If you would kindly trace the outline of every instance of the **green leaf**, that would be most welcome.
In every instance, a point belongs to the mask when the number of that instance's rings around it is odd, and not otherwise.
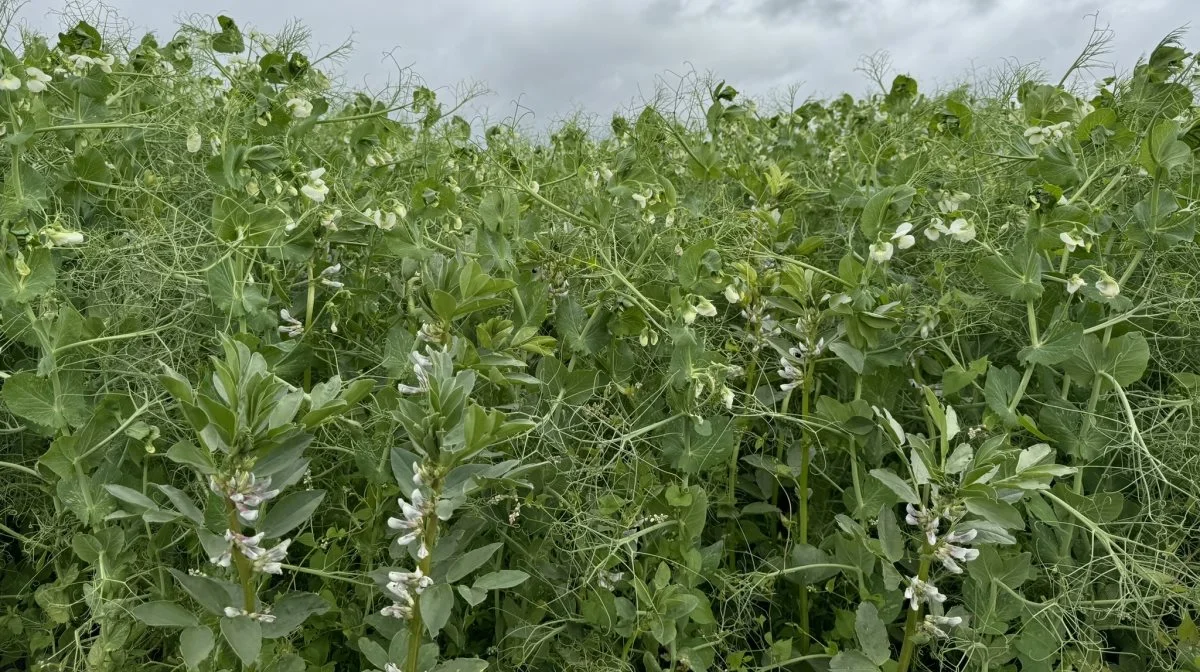
[[[147,625],[158,627],[192,627],[198,625],[198,621],[195,616],[174,602],[166,601],[155,601],[138,605],[132,609],[133,616]]]
[[[272,622],[262,624],[262,636],[266,639],[271,639],[286,636],[300,626],[309,616],[324,614],[330,609],[330,604],[323,598],[317,594],[304,592],[291,592],[275,600],[271,610],[276,619]]]
[[[208,577],[190,575],[170,567],[168,570],[192,597],[207,610],[214,614],[223,614],[225,606],[234,606],[234,597],[231,591],[232,584],[227,584]]]
[[[239,616],[235,618],[223,617],[220,621],[220,629],[223,636],[235,653],[245,666],[250,666],[258,659],[262,646],[262,636],[260,623],[245,616]]]
[[[239,53],[245,50],[245,44],[243,36],[236,24],[229,16],[221,15],[216,18],[221,31],[213,36],[211,45],[213,50],[220,53]]]
[[[869,602],[863,602],[858,607],[855,620],[855,630],[858,642],[867,658],[876,665],[881,665],[890,658],[891,649],[885,623],[881,619],[876,605]]]
[[[916,504],[920,504],[920,499],[916,492],[910,484],[892,471],[883,469],[874,469],[870,471],[870,475],[880,481],[899,497],[902,502]]]
[[[985,356],[972,361],[965,370],[960,364],[955,364],[945,370],[943,374],[943,395],[953,395],[968,386],[977,378],[987,372],[989,359]]]
[[[1148,345],[1143,335],[1138,332],[1131,332],[1110,340],[1106,353],[1105,370],[1123,387],[1132,384],[1141,378],[1148,366],[1150,354]]]
[[[278,538],[304,523],[308,520],[324,498],[326,492],[319,490],[310,490],[290,494],[271,505],[257,529],[268,538]]]
[[[215,645],[215,640],[213,632],[209,627],[200,625],[182,630],[180,637],[180,653],[188,669],[196,670],[202,662],[208,658]]]
[[[1139,157],[1141,165],[1153,175],[1160,170],[1166,172],[1183,165],[1191,159],[1191,148],[1179,139],[1179,124],[1172,120],[1164,120],[1157,123],[1143,141]]]
[[[899,222],[899,218],[908,210],[916,193],[913,187],[906,185],[899,185],[886,187],[872,195],[865,205],[860,221],[860,229],[867,240],[873,242],[882,233],[884,228]]]
[[[884,555],[890,562],[898,562],[904,557],[905,538],[898,524],[897,518],[890,505],[881,508],[877,524],[878,533]]]
[[[689,419],[681,419],[668,424],[661,439],[663,455],[674,469],[690,474],[697,474],[726,464],[737,444],[739,432],[737,424],[728,416],[714,416],[704,419],[699,428]]]
[[[420,596],[420,608],[422,620],[428,633],[432,637],[436,637],[449,619],[454,603],[453,591],[449,583],[440,583],[427,588]]]
[[[806,544],[798,544],[793,547],[788,566],[788,570],[816,565],[826,565],[834,563],[832,558],[825,552],[813,546]],[[837,574],[841,570],[833,567],[822,566],[791,572],[787,575],[797,581],[804,583],[819,583]]]
[[[854,372],[862,374],[865,362],[865,354],[844,341],[836,341],[828,345],[830,350],[847,364]]]
[[[433,668],[433,672],[482,672],[488,668],[488,662],[477,658],[457,658],[448,661],[444,661]]]
[[[1024,529],[1025,523],[1019,511],[1012,504],[999,500],[972,496],[965,499],[965,504],[968,511],[973,514],[982,517],[1007,529]]]
[[[450,583],[456,583],[486,562],[504,543],[496,542],[472,550],[456,557],[449,567],[446,576],[446,581]]]
[[[55,429],[65,429],[70,426],[80,426],[87,422],[89,415],[86,396],[80,389],[61,389],[56,398],[53,385],[49,379],[41,378],[30,372],[20,372],[9,377],[0,389],[0,398],[13,414],[44,427]]]
[[[10,301],[20,304],[27,303],[53,290],[56,283],[56,273],[50,251],[45,249],[39,249],[29,253],[25,260],[30,274],[22,276],[15,260],[8,255],[0,255],[0,301]]]
[[[1021,374],[1011,367],[1007,366],[1002,369],[990,367],[984,389],[984,397],[989,409],[1003,420],[1006,426],[1012,426],[1016,424],[1016,413],[1008,408],[1020,385]]]
[[[145,495],[128,487],[114,484],[105,484],[103,487],[113,496],[122,501],[133,505],[136,507],[153,511],[160,510],[155,502]]]
[[[1036,347],[1030,345],[1023,348],[1018,354],[1018,358],[1022,363],[1031,364],[1054,365],[1067,360],[1077,349],[1084,335],[1083,325],[1075,322],[1065,321],[1058,321],[1046,333],[1041,335],[1041,343]]]
[[[1043,287],[1041,283],[1042,269],[1041,258],[1031,246],[1022,244],[1015,249],[1011,258],[993,256],[980,260],[976,271],[991,290],[1008,298],[1020,301],[1035,300],[1043,294]]]
[[[176,463],[191,466],[204,475],[210,475],[216,473],[211,454],[206,450],[199,447],[196,443],[188,441],[180,441],[171,446],[165,454],[167,458]]]
[[[529,575],[524,572],[516,570],[499,570],[480,576],[474,583],[475,588],[483,590],[490,590],[511,588],[519,585],[528,579]]]
[[[866,654],[856,650],[848,650],[837,654],[829,663],[829,668],[830,672],[878,672],[879,668]]]
[[[386,668],[389,662],[389,653],[384,650],[382,646],[368,637],[359,637],[358,644],[359,649],[369,662],[377,668],[381,670]],[[404,636],[407,637],[407,628],[404,629]]]
[[[483,602],[487,595],[487,591],[459,584],[456,588],[459,594],[469,605],[473,607]]]
[[[710,238],[700,241],[688,247],[681,256],[677,264],[677,276],[681,287],[686,291],[697,289],[703,291],[703,282],[709,280],[721,270],[722,262],[714,240]]]
[[[202,525],[204,521],[203,513],[200,510],[191,500],[186,493],[172,486],[163,484],[156,484],[155,487],[165,494],[170,500],[177,511],[198,525]]]

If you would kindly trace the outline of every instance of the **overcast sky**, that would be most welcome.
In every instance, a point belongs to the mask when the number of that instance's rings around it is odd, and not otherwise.
[[[1039,62],[1057,78],[1089,37],[1094,12],[1117,32],[1109,60],[1126,71],[1168,32],[1185,25],[1200,26],[1200,0],[422,0],[106,0],[116,15],[140,29],[150,29],[167,38],[180,18],[189,13],[228,14],[241,24],[272,33],[293,18],[311,27],[316,46],[332,47],[351,37],[356,46],[342,68],[350,84],[383,85],[396,68],[386,53],[421,75],[432,88],[469,81],[482,82],[492,93],[477,104],[494,120],[513,114],[517,101],[537,115],[525,122],[536,129],[579,110],[606,122],[611,112],[654,92],[656,77],[675,78],[671,73],[711,71],[745,93],[763,98],[799,84],[801,97],[865,92],[871,85],[854,68],[861,55],[887,49],[897,70],[917,77],[923,91],[960,81],[972,67],[982,72],[1012,57],[1023,63]],[[43,7],[65,7],[65,0],[32,0],[21,14],[29,26],[45,31],[58,29],[61,18]],[[1200,47],[1200,34],[1188,33],[1187,46]]]

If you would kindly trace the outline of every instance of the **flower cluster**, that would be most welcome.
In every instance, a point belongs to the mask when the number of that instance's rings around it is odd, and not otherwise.
[[[948,571],[959,575],[963,571],[957,562],[969,562],[979,557],[979,550],[959,545],[975,540],[978,531],[972,528],[961,532],[953,532],[947,535],[935,548],[934,555]]]
[[[963,621],[962,617],[954,616],[946,616],[926,615],[923,620],[920,626],[921,630],[927,635],[941,639],[946,639],[950,635],[942,628],[952,628],[961,625]]]
[[[322,178],[325,173],[325,168],[321,167],[308,172],[306,175],[307,180],[305,184],[301,186],[299,191],[312,201],[318,203],[324,202],[325,198],[329,191],[328,187]]]
[[[334,278],[342,271],[342,267],[341,263],[336,263],[323,269],[320,274],[320,283],[334,289],[340,289],[344,287],[344,283]]]
[[[970,200],[971,196],[965,192],[947,192],[943,191],[938,203],[939,211],[944,214],[951,213],[960,210],[963,204]]]
[[[946,235],[961,243],[966,243],[975,239],[976,235],[975,225],[964,218],[956,218],[947,227],[941,218],[934,217],[924,230],[924,234],[930,241],[937,241],[942,235]]]
[[[433,365],[431,358],[427,354],[423,354],[418,351],[414,351],[410,353],[410,358],[413,363],[412,368],[417,380],[418,386],[413,386],[402,383],[398,384],[398,391],[404,394],[420,394],[429,391],[429,378]]]
[[[210,476],[209,487],[214,493],[226,498],[235,505],[239,519],[249,525],[258,518],[260,504],[277,496],[280,491],[270,489],[271,481],[269,477],[259,479],[251,472],[239,470],[227,477]]]
[[[878,240],[870,246],[870,258],[877,263],[884,263],[890,260],[893,256],[895,249],[904,250],[912,247],[915,243],[915,239],[910,233],[914,226],[909,222],[902,222],[887,240]]]
[[[424,574],[419,567],[411,572],[389,572],[388,577],[389,581],[386,586],[393,600],[393,604],[383,608],[380,613],[385,616],[403,619],[409,619],[412,615],[415,602],[414,596],[418,596],[434,583],[432,578]]]
[[[421,544],[418,553],[418,559],[425,559],[429,554],[429,550],[424,540],[425,518],[429,513],[430,507],[419,485],[413,489],[410,502],[401,497],[397,500],[402,514],[402,518],[390,517],[387,521],[387,526],[402,533],[396,542],[402,546],[407,546],[414,542],[419,540]]]
[[[939,591],[931,582],[924,581],[917,577],[910,577],[909,581],[909,585],[906,589],[904,595],[909,602],[912,610],[917,611],[923,603],[930,602],[937,603],[941,603],[946,600],[946,596]]]
[[[1062,139],[1065,133],[1070,127],[1070,122],[1065,121],[1047,126],[1034,126],[1027,128],[1024,132],[1024,136],[1031,146]]]
[[[706,297],[693,295],[685,299],[684,305],[681,314],[685,324],[692,324],[695,320],[697,316],[714,317],[717,315],[717,309]]]
[[[296,338],[302,335],[304,331],[303,324],[291,315],[290,311],[285,308],[280,310],[279,315],[284,324],[279,325],[278,330],[281,334],[284,334],[291,338]]]
[[[210,558],[212,563],[222,567],[229,567],[232,560],[232,554],[234,547],[244,557],[251,561],[251,571],[277,575],[282,574],[281,563],[285,558],[287,550],[291,543],[291,539],[283,540],[273,548],[267,549],[260,544],[265,534],[259,533],[250,537],[227,529],[224,539],[229,545],[220,555]]]

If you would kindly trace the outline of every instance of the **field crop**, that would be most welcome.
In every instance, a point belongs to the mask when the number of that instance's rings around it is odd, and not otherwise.
[[[1122,76],[1091,84],[1090,69],[1110,35],[1099,31],[1066,74],[1021,67],[997,70],[973,85],[930,93],[873,60],[881,91],[863,98],[752,103],[727,83],[699,78],[596,131],[580,121],[563,123],[543,140],[458,115],[471,96],[448,102],[410,76],[370,94],[335,84],[331,54],[309,54],[302,26],[266,37],[223,16],[158,38],[125,39],[81,22],[57,36],[7,33],[0,80],[0,670],[646,671],[1200,670],[1200,261],[1197,233],[1200,63],[1172,33]]]

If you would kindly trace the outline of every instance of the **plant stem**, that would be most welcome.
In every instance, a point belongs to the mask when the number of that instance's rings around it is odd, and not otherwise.
[[[808,427],[801,424],[801,462],[798,483],[798,493],[799,543],[803,545],[808,544],[809,512],[808,506],[809,494],[808,484],[811,461],[811,452],[808,439]],[[808,583],[802,583],[799,587],[800,626],[802,634],[800,645],[801,654],[809,653],[810,631]],[[815,363],[813,359],[809,358],[801,391],[801,420],[806,419],[810,410],[810,390],[812,385]]]
[[[418,672],[419,654],[421,646],[423,622],[421,616],[419,596],[415,596],[412,612],[409,624],[409,640],[405,672]],[[422,542],[429,551],[428,555],[420,561],[419,566],[422,573],[426,576],[430,575],[432,554],[436,543],[438,530],[438,517],[431,512],[425,519]],[[436,502],[439,490],[440,482],[436,480],[431,483],[432,494],[429,501]]]
[[[906,620],[903,644],[898,661],[896,672],[907,672],[912,660],[915,650],[915,643],[914,639],[921,614],[922,607],[915,610],[910,608]],[[926,548],[920,562],[917,578],[921,581],[927,581],[929,573],[932,555],[932,548]]]

